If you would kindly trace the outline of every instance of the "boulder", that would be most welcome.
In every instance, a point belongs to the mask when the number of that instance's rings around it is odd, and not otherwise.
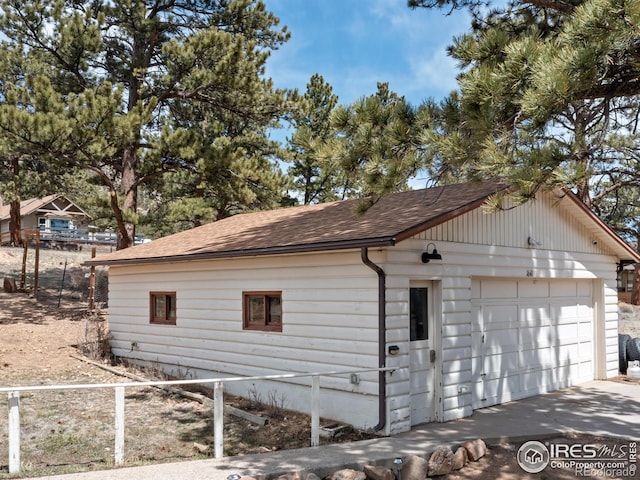
[[[194,443],[194,448],[200,453],[207,453],[209,450],[209,445],[202,444],[195,442]]]
[[[401,474],[401,480],[423,480],[427,477],[428,469],[428,462],[424,458],[414,455],[410,455],[406,457],[405,462],[402,467]]]
[[[381,466],[375,466],[365,465],[363,470],[368,480],[395,480],[396,476],[391,469]]]
[[[330,480],[366,480],[366,476],[364,472],[351,469],[343,469],[335,472],[331,475],[327,477]]]
[[[289,472],[284,474],[277,477],[276,480],[303,480],[298,472]]]
[[[464,443],[462,445],[467,451],[468,456],[469,460],[474,461],[474,462],[478,460],[485,455],[487,450],[485,442],[481,439],[474,439],[476,440],[471,440]]]
[[[428,476],[430,477],[434,476],[445,475],[451,472],[453,467],[454,453],[449,447],[439,446],[431,456],[428,462]]]
[[[460,447],[455,451],[454,455],[452,467],[453,470],[459,470],[465,466],[468,461],[468,456],[466,448]]]

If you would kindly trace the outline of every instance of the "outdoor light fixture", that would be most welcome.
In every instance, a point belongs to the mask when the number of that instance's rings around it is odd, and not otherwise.
[[[403,465],[405,462],[405,458],[403,457],[396,457],[393,462],[395,467],[396,473],[396,478],[397,480],[401,480],[402,476],[402,471]]]
[[[430,260],[442,260],[442,255],[438,253],[434,243],[429,243],[426,248],[426,251],[422,253],[422,254],[421,258],[423,263],[429,263]],[[429,248],[432,247],[432,249],[430,253]]]

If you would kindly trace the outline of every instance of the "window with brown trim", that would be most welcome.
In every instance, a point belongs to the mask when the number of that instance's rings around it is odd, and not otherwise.
[[[282,332],[282,321],[281,292],[243,292],[243,328],[247,330],[277,331]]]
[[[150,292],[150,323],[155,324],[176,325],[176,292]]]

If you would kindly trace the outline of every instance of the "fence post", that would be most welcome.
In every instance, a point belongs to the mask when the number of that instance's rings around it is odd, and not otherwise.
[[[114,452],[116,465],[122,465],[124,462],[124,450],[125,428],[125,395],[124,397],[125,387],[115,387],[115,445]]]
[[[224,457],[224,414],[223,391],[223,386],[222,382],[215,382],[214,385],[214,456],[216,459]]]
[[[20,423],[19,400],[19,392],[8,392],[9,416],[8,420],[9,424],[9,474],[19,473],[21,468],[20,447]]]
[[[311,446],[315,447],[319,445],[320,426],[319,425],[319,414],[320,406],[319,402],[320,384],[320,377],[317,375],[312,376],[311,401]]]

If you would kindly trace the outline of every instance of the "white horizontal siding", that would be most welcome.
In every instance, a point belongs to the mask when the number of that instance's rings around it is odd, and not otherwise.
[[[252,258],[248,259],[166,263],[140,266],[118,266],[110,268],[109,318],[114,353],[119,356],[162,366],[166,369],[198,376],[247,376],[339,370],[378,368],[378,294],[376,274],[362,263],[359,251],[328,254]],[[348,408],[326,401],[321,415],[361,426],[377,424],[377,400],[372,402],[369,396],[377,398],[378,373],[363,373],[357,386],[349,383],[348,376],[323,378],[322,387],[347,394],[359,413],[357,418],[346,418]],[[242,327],[242,291],[282,291],[282,332],[245,331]],[[149,324],[149,291],[176,291],[177,321],[175,326]],[[280,385],[279,390],[302,404],[289,407],[305,410],[309,402],[300,386],[310,384],[309,378],[290,380]],[[245,385],[236,393],[246,393],[249,386]],[[131,342],[136,342],[137,347],[131,350]]]

